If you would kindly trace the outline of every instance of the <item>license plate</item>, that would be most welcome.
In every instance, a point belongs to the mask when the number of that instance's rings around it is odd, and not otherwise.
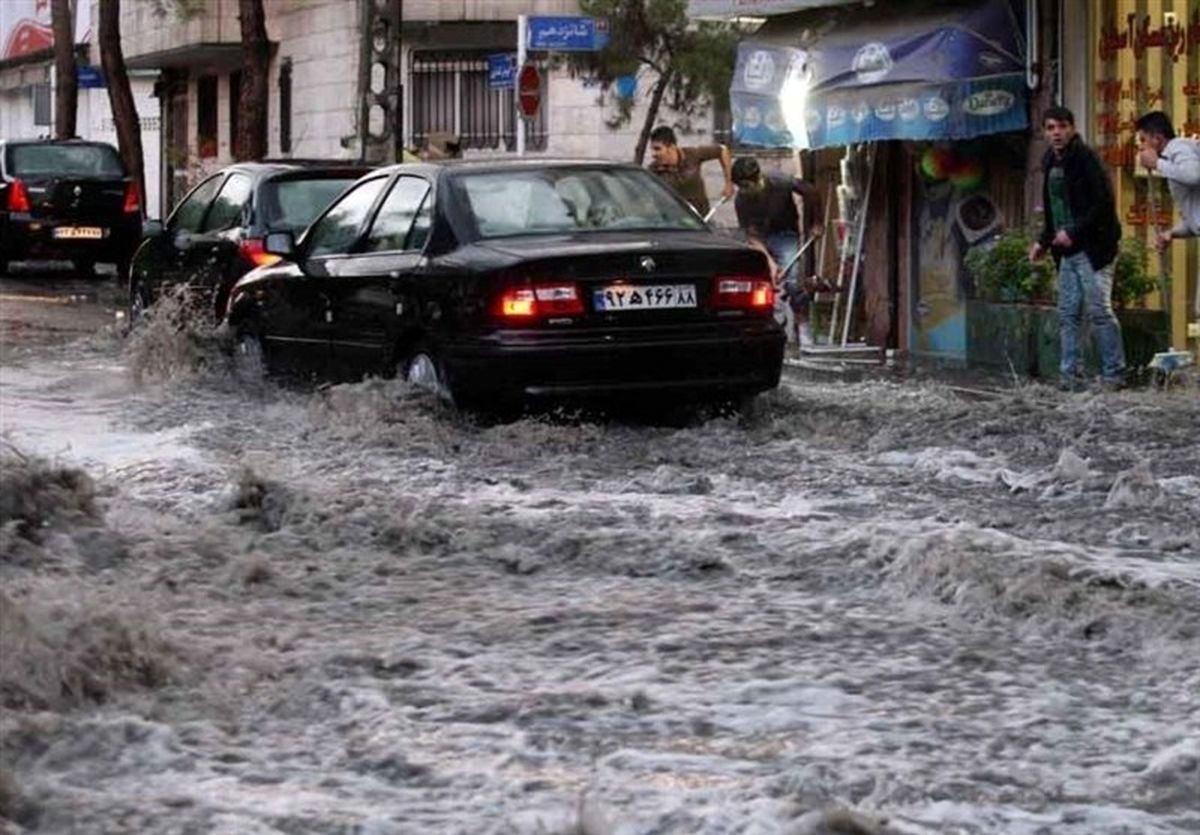
[[[644,285],[614,284],[595,290],[593,296],[594,308],[599,311],[611,311],[686,308],[693,308],[697,307],[695,286],[690,284],[666,285]]]
[[[102,239],[104,235],[104,229],[100,227],[79,227],[68,226],[64,227],[56,227],[53,231],[53,237],[57,239]]]

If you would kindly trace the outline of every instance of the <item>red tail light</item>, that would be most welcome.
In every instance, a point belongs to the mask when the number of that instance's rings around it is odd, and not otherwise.
[[[745,275],[719,276],[714,279],[714,298],[716,307],[722,309],[772,310],[774,305],[775,291],[772,282],[759,276]]]
[[[510,287],[501,294],[496,302],[495,311],[500,317],[509,320],[529,320],[550,316],[565,316],[580,315],[585,311],[577,283],[556,283],[534,284],[524,286]]]
[[[140,213],[141,209],[141,204],[138,186],[136,183],[131,182],[126,185],[122,210],[125,214],[136,213]]]
[[[240,251],[243,257],[256,266],[265,266],[275,264],[282,260],[280,256],[265,251],[263,239],[251,238],[242,240],[240,244]]]
[[[19,179],[15,179],[9,184],[7,203],[7,209],[11,212],[21,212],[26,213],[31,211],[31,206],[26,188],[23,182]]]

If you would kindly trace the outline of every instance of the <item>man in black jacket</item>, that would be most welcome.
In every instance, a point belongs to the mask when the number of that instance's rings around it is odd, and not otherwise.
[[[1058,302],[1061,348],[1060,371],[1064,388],[1074,388],[1080,373],[1079,329],[1085,309],[1099,349],[1104,387],[1119,388],[1124,380],[1125,362],[1120,326],[1111,304],[1113,269],[1121,233],[1111,182],[1097,154],[1077,136],[1073,113],[1064,107],[1056,106],[1046,109],[1041,124],[1050,147],[1043,160],[1044,173],[1043,200],[1045,223],[1040,239],[1031,246],[1030,260],[1038,260],[1049,250],[1058,265]]]

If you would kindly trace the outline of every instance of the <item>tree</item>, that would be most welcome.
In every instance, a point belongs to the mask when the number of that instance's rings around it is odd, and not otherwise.
[[[66,139],[76,136],[78,88],[74,36],[72,0],[51,0],[51,19],[55,65],[55,103],[54,136],[58,139]]]
[[[594,75],[607,92],[621,76],[637,75],[640,69],[649,69],[654,75],[648,107],[634,155],[634,162],[640,164],[663,101],[686,118],[699,114],[708,105],[727,101],[736,55],[738,32],[731,24],[707,22],[694,23],[686,16],[687,0],[580,0],[581,11],[587,16],[608,20],[609,40],[605,49],[594,53],[573,53],[570,60],[576,70]],[[616,102],[617,112],[609,122],[610,127],[625,125],[632,119],[634,99],[619,97]]]
[[[120,0],[99,0],[98,45],[121,156],[139,189],[143,211],[145,210],[145,188],[143,154],[140,121],[134,101],[121,45],[120,26]]]
[[[270,53],[265,24],[265,14],[262,0],[239,0],[242,64],[238,128],[233,151],[236,160],[255,160],[264,158],[267,154],[268,73]]]

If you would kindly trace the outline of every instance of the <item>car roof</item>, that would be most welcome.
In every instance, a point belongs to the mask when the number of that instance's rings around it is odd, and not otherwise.
[[[50,145],[103,146],[115,149],[114,144],[100,140],[93,140],[76,137],[65,139],[33,138],[0,138],[0,145]]]
[[[235,162],[220,169],[213,174],[241,173],[250,176],[257,181],[261,182],[277,176],[308,173],[317,174],[344,174],[354,180],[372,170],[372,166],[348,160],[344,161],[331,160],[320,162],[307,160],[302,164],[281,161],[259,162]]]
[[[640,168],[632,163],[601,159],[585,158],[506,157],[480,159],[459,159],[434,162],[412,162],[395,164],[377,169],[388,174],[399,172],[418,173],[435,177],[442,173],[495,172],[578,167],[623,169]]]

